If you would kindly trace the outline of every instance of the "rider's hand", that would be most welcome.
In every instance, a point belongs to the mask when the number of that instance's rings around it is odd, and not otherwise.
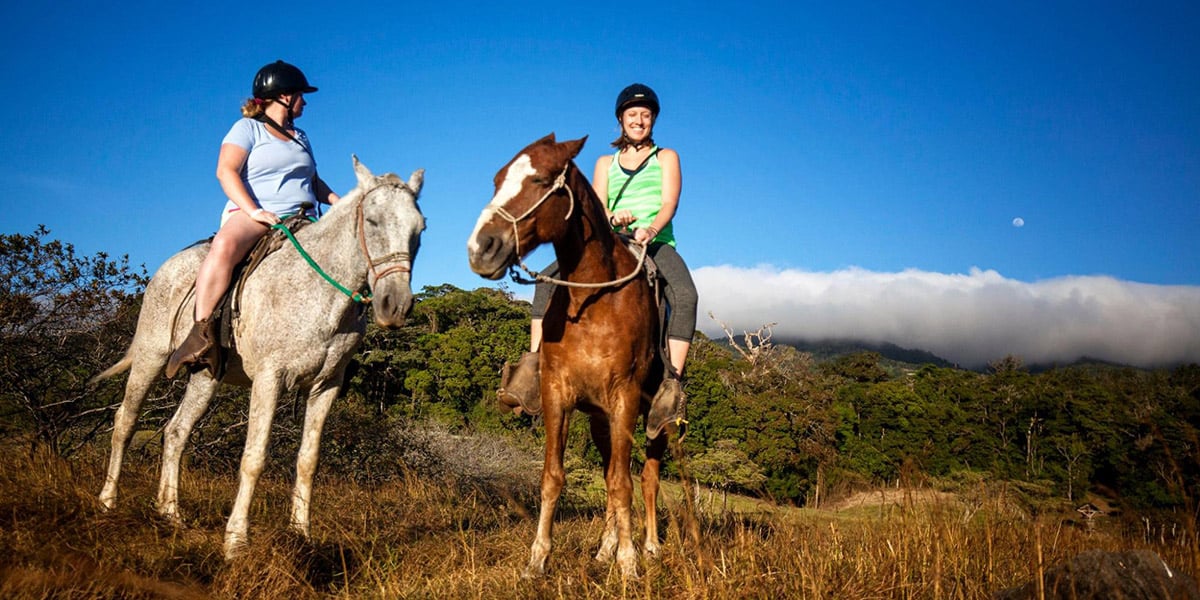
[[[274,213],[261,208],[250,211],[249,215],[253,220],[269,227],[274,225],[280,222],[279,217]]]
[[[639,228],[634,231],[634,239],[637,243],[646,244],[653,240],[657,236],[657,232],[651,227]]]
[[[610,224],[617,228],[625,227],[636,220],[632,213],[629,209],[622,209],[613,213],[610,218]]]

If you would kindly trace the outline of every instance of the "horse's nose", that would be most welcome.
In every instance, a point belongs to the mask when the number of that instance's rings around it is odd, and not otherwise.
[[[504,236],[484,233],[479,233],[468,246],[468,256],[471,269],[479,275],[492,279],[498,279],[503,273],[508,264],[508,248]]]
[[[375,301],[376,321],[381,327],[396,328],[403,326],[406,318],[411,311],[414,303],[411,291],[405,291],[404,293],[383,295]]]
[[[472,264],[489,262],[496,254],[500,246],[500,242],[495,235],[481,233],[474,238],[473,243],[468,246],[469,253]]]

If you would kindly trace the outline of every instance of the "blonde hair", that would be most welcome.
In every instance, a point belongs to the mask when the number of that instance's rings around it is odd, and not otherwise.
[[[242,115],[247,118],[255,118],[261,116],[265,111],[265,106],[268,101],[266,100],[255,98],[250,98],[245,101],[241,108]]]

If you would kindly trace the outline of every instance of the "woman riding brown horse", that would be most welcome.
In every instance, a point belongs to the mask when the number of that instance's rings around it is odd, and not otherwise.
[[[639,259],[612,230],[600,199],[573,161],[587,138],[557,144],[552,134],[526,147],[495,176],[495,196],[482,212],[467,245],[471,269],[481,276],[497,280],[540,244],[553,243],[561,278],[544,318],[540,386],[546,437],[539,521],[526,576],[542,576],[550,550],[553,514],[565,480],[563,457],[570,416],[576,408],[589,415],[591,433],[602,457],[608,498],[605,529],[596,560],[609,561],[615,555],[624,576],[637,576],[637,554],[632,539],[632,480],[630,465],[634,429],[639,416],[645,414],[665,372],[656,349],[658,335],[657,308]],[[655,511],[660,466],[668,436],[660,436],[649,443],[641,480],[646,510],[645,552],[652,554],[659,550]]]

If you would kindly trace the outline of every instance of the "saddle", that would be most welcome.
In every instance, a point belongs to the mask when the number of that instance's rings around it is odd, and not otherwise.
[[[652,257],[647,252],[644,257],[643,264],[643,269],[658,311],[658,330],[660,334],[657,342],[659,354],[663,361],[664,365],[669,365],[669,354],[666,341],[667,305],[664,299],[661,285],[662,281],[659,276],[657,266]],[[641,258],[645,249],[630,237],[622,235],[621,239],[625,242],[626,249],[633,254],[635,258]]]
[[[219,301],[215,310],[220,312],[220,329],[219,344],[224,349],[233,349],[233,324],[240,315],[242,290],[247,280],[267,256],[284,246],[289,239],[279,228],[271,228],[251,249],[243,260],[235,266],[231,276],[231,284],[223,298]],[[280,223],[293,234],[312,222],[308,216],[302,212],[284,218]],[[223,363],[226,357],[222,357]]]
[[[288,237],[280,230],[273,227],[255,244],[244,259],[234,266],[231,276],[231,283],[213,310],[212,317],[218,320],[218,330],[217,343],[219,358],[214,375],[217,380],[223,379],[234,345],[233,324],[240,315],[240,297],[246,281],[266,257],[283,246]],[[281,223],[293,234],[312,222],[306,215],[300,213],[285,218]],[[211,242],[214,238],[210,237],[193,245]],[[183,303],[178,310],[183,311]]]

